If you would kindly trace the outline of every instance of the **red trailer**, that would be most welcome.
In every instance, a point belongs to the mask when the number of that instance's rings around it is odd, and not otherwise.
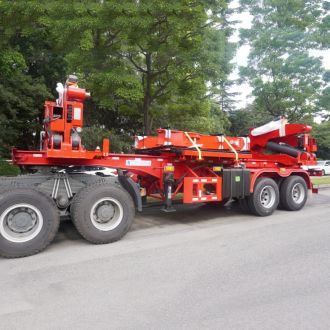
[[[284,117],[260,127],[251,129],[247,137],[229,137],[222,134],[210,135],[160,128],[155,136],[137,136],[133,154],[115,154],[110,152],[110,141],[105,139],[102,147],[92,151],[85,150],[79,134],[83,126],[83,102],[90,94],[78,87],[76,77],[70,76],[65,85],[58,84],[59,99],[55,102],[45,101],[44,130],[41,134],[40,150],[28,151],[13,149],[12,156],[13,162],[32,174],[12,178],[8,177],[0,179],[0,254],[5,257],[20,257],[34,254],[44,249],[55,238],[61,216],[70,216],[77,229],[84,238],[95,244],[109,243],[120,239],[129,230],[134,218],[135,210],[141,211],[149,197],[162,201],[165,213],[174,211],[173,200],[189,203],[216,203],[220,205],[230,200],[237,200],[245,211],[260,216],[270,216],[277,207],[292,211],[300,210],[306,203],[308,191],[312,186],[308,172],[302,169],[301,165],[315,165],[316,142],[310,135],[312,127],[301,124],[289,124]],[[72,166],[98,166],[118,169],[118,177],[100,177],[72,172]]]

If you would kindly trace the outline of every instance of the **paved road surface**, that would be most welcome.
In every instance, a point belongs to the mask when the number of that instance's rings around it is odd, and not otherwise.
[[[0,259],[0,329],[282,329],[330,329],[330,190],[323,190],[320,194],[311,198],[302,212],[277,211],[272,217],[262,218],[245,215],[234,206],[230,209],[208,209],[204,207],[181,207],[176,214],[161,214],[158,210],[150,209],[139,215],[131,232],[121,241],[111,245],[93,246],[81,239],[70,223],[63,223],[55,242],[43,253],[29,258],[10,260]]]

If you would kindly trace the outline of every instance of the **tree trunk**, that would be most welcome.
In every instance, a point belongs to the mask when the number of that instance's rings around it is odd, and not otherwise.
[[[144,133],[145,135],[149,135],[151,130],[150,123],[151,123],[149,111],[152,99],[151,96],[151,82],[152,84],[151,67],[152,62],[151,59],[151,55],[152,54],[148,53],[145,55],[146,61],[146,68],[147,72],[145,75],[145,79],[146,81],[144,93],[143,106],[143,113]]]

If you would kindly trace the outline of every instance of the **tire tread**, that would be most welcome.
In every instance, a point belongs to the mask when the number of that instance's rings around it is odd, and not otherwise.
[[[297,211],[303,208],[307,200],[307,193],[308,191],[307,186],[305,181],[301,176],[293,175],[286,178],[281,186],[280,193],[280,197],[282,208],[288,211]],[[289,191],[291,192],[292,187],[296,181],[296,183],[300,183],[303,185],[305,193],[305,197],[303,202],[298,206],[294,205],[288,197],[289,195]]]
[[[133,218],[135,212],[134,203],[131,197],[128,192],[119,186],[115,185],[109,185],[109,181],[108,183],[105,178],[98,181],[80,190],[74,198],[71,207],[71,217],[72,221],[80,235],[85,239],[90,242],[94,244],[105,244],[114,242],[119,240],[126,234],[130,227],[131,223],[124,227],[121,234],[106,241],[99,239],[92,238],[86,231],[84,227],[84,222],[76,220],[80,217],[79,211],[84,202],[90,193],[99,187],[105,186],[110,189],[116,190],[121,192],[125,192],[127,199],[129,209],[130,208],[129,212],[133,212]]]
[[[54,225],[51,229],[47,238],[43,243],[43,244],[35,248],[30,250],[29,252],[19,253],[7,252],[0,249],[0,256],[6,258],[17,258],[30,256],[38,253],[42,251],[52,242],[56,235],[58,231],[60,223],[58,208],[53,200],[42,192],[36,189],[32,189],[29,187],[23,185],[19,185],[19,187],[15,186],[8,186],[0,188],[0,195],[4,194],[8,192],[12,192],[14,187],[14,191],[18,193],[21,191],[28,191],[30,195],[33,192],[41,198],[45,198],[49,203],[49,205],[52,209],[56,220]]]

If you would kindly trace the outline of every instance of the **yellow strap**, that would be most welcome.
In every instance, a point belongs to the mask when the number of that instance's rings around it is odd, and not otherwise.
[[[224,140],[235,154],[236,161],[238,162],[238,154],[236,150],[229,142],[224,135],[223,138]]]
[[[193,141],[187,132],[184,132],[187,137],[192,144],[194,148],[195,147],[198,152],[198,159],[201,160],[202,158],[201,151],[197,144]]]

